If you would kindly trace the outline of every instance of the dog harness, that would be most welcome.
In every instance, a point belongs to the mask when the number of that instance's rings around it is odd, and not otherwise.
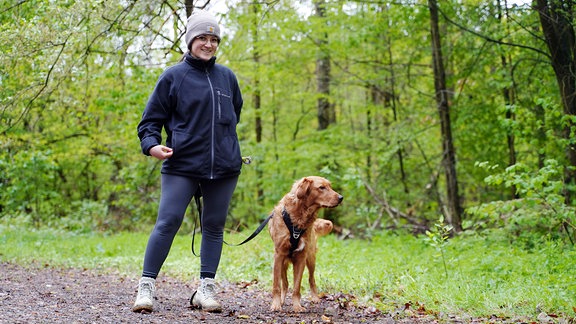
[[[283,208],[282,213],[283,219],[290,232],[290,241],[291,245],[288,257],[292,257],[293,253],[298,247],[301,235],[304,234],[304,233],[306,229],[301,229],[293,225],[293,224],[288,213],[285,208]]]

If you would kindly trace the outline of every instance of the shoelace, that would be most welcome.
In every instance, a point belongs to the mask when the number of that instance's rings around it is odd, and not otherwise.
[[[151,283],[145,282],[140,284],[140,289],[142,294],[149,295],[147,296],[153,297],[153,296],[155,289],[154,285]]]
[[[213,283],[207,283],[202,286],[202,294],[207,298],[214,299],[215,291],[215,284]]]

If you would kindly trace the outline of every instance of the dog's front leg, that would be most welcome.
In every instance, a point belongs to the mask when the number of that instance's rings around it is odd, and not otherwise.
[[[282,302],[281,295],[281,291],[282,271],[284,267],[284,257],[275,252],[274,256],[273,275],[272,303],[271,306],[271,311],[277,311],[281,310]]]
[[[281,285],[281,304],[284,305],[286,297],[288,293],[288,285],[287,272],[289,265],[290,262],[286,258],[283,263],[281,274],[282,278]]]
[[[309,283],[311,295],[311,300],[313,303],[317,303],[321,300],[320,299],[318,295],[317,290],[314,273],[315,271],[315,264],[316,258],[315,254],[310,254],[307,259],[306,264],[309,274]]]
[[[306,265],[306,257],[302,257],[300,258],[296,257],[293,262],[294,276],[294,282],[292,298],[293,308],[294,312],[301,312],[306,310],[300,303],[301,297],[301,293],[300,291],[302,278],[304,269]]]

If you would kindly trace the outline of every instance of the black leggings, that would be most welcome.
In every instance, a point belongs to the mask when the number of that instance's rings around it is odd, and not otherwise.
[[[203,201],[202,232],[200,255],[200,277],[215,278],[221,255],[223,240],[223,233],[230,201],[238,180],[238,176],[228,178],[212,180],[200,180],[176,175],[162,174],[162,190],[156,224],[150,236],[146,249],[142,276],[156,278],[169,252],[175,236],[181,225],[187,208],[199,185],[202,191]]]

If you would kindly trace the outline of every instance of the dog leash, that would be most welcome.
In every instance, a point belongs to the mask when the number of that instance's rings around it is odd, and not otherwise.
[[[202,204],[200,199],[202,195],[200,186],[198,186],[198,187],[195,194],[194,193],[194,198],[197,209],[198,215],[199,215],[198,219],[200,219],[200,231],[202,232],[201,224],[202,208]],[[194,247],[196,229],[197,227],[197,218],[194,218],[194,226],[193,230],[192,235],[191,249],[194,256],[199,257],[199,254],[196,254]]]
[[[263,229],[272,217],[273,215],[273,213],[272,213],[267,217],[265,218],[254,232],[242,242],[237,244],[230,244],[225,241],[224,242],[226,245],[231,246],[239,246],[244,244],[251,240],[259,234]]]
[[[202,232],[202,200],[201,202],[202,193],[199,185],[193,198],[194,199],[199,217],[195,219],[194,223],[194,227],[192,237],[191,249],[194,256],[199,257],[199,254],[196,254],[194,247],[196,229],[199,221],[200,225],[200,232]],[[250,236],[240,243],[236,244],[230,244],[225,241],[224,240],[224,244],[231,246],[239,246],[244,244],[248,242],[258,235],[263,229],[272,217],[273,213],[266,217],[258,227]],[[242,157],[242,163],[247,165],[252,163],[252,159],[249,155],[248,157]]]
[[[199,217],[195,219],[194,224],[194,228],[193,232],[192,237],[191,249],[194,256],[199,257],[199,254],[196,254],[194,247],[196,229],[197,227],[197,219],[199,220],[200,226],[200,231],[202,232],[201,220],[202,216],[202,203],[200,199],[201,197],[201,193],[199,194],[195,194],[194,197]],[[273,216],[272,212],[270,215],[263,220],[255,231],[248,237],[240,243],[236,244],[232,244],[228,243],[224,240],[224,244],[231,246],[240,246],[248,242],[258,235],[262,231],[269,221]],[[198,187],[197,193],[200,189]]]

